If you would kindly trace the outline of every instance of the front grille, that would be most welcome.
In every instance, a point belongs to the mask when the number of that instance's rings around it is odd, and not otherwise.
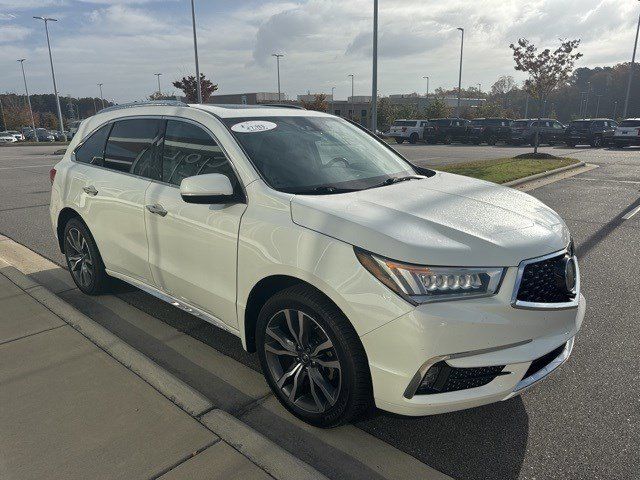
[[[575,298],[575,294],[568,292],[565,282],[565,254],[559,256],[526,265],[523,272],[516,300],[524,302],[547,303],[559,303],[570,302]]]
[[[541,370],[554,360],[564,351],[566,344],[563,344],[557,348],[552,351],[533,361],[525,374],[523,378],[527,378]]]
[[[499,366],[469,368],[458,368],[450,366],[446,362],[442,361],[432,366],[427,372],[415,394],[432,394],[450,392],[462,390],[484,386],[494,380],[498,376],[507,374],[510,372],[503,372],[505,365]]]

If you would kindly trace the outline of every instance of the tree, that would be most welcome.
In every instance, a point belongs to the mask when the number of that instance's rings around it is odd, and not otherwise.
[[[186,76],[179,80],[172,82],[173,86],[183,91],[189,102],[197,102],[197,86],[196,79],[194,75]],[[200,73],[200,82],[202,97],[202,101],[206,103],[214,91],[218,90],[218,85],[213,83],[205,77],[204,73]]]
[[[148,99],[152,101],[157,100],[175,100],[176,96],[174,94],[168,95],[170,94],[163,94],[157,91],[148,96]]]
[[[377,115],[377,121],[378,129],[384,132],[389,130],[391,125],[395,119],[394,116],[394,110],[388,97],[383,97],[378,100]]]
[[[562,40],[560,45],[554,52],[547,48],[540,52],[529,40],[522,38],[515,44],[511,44],[515,65],[515,70],[527,73],[529,77],[524,84],[524,88],[530,96],[538,100],[539,105],[538,112],[538,118],[540,119],[543,103],[554,90],[567,83],[578,59],[582,57],[581,53],[577,52],[580,43],[580,39],[572,40]],[[536,130],[534,146],[534,153],[538,152],[539,136],[539,121]]]
[[[499,97],[503,99],[503,107],[506,108],[509,94],[517,87],[516,83],[513,77],[506,75],[501,75],[498,79],[491,87],[491,95]]]
[[[323,112],[327,112],[329,107],[327,100],[327,95],[322,93],[313,95],[313,101],[308,102],[306,101],[301,101],[302,105],[305,109]]]
[[[428,118],[445,118],[451,116],[451,108],[445,103],[444,99],[435,97],[431,102],[426,109],[425,113]]]

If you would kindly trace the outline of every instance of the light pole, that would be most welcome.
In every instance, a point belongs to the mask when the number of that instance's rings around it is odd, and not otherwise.
[[[34,16],[33,18],[43,20],[45,26],[45,30],[47,42],[51,68],[53,84],[55,98],[61,135],[65,138],[64,132],[64,128],[62,115],[58,93],[56,84],[54,68],[53,62],[48,31],[48,21],[52,21],[57,22],[57,19],[45,17],[38,16]]]
[[[601,94],[597,94],[599,95],[596,95],[597,99],[597,103],[595,116],[597,119],[599,115],[600,103],[602,95]]]
[[[350,119],[353,119],[355,113],[354,108],[355,110],[354,99],[354,74],[349,74],[348,77],[351,77],[351,112]]]
[[[480,83],[477,84],[478,88],[478,92],[481,93],[482,91],[482,84]]]
[[[378,40],[378,0],[374,0],[373,27],[373,62],[372,85],[371,112],[371,131],[376,135],[377,129],[377,74]]]
[[[615,122],[616,120],[616,118],[618,106],[618,100],[614,101],[614,106],[612,118]]]
[[[162,73],[156,73],[154,74],[157,78],[158,88],[158,92],[159,96],[163,95],[161,94],[160,75],[161,77]]]
[[[280,72],[280,67],[279,69],[280,58],[284,57],[286,55],[279,53],[275,53],[271,55],[276,58],[277,68],[277,75],[278,95],[278,101],[280,104],[281,100],[281,93]]]
[[[430,77],[428,76],[423,76],[422,78],[427,80],[427,84],[426,97],[428,100],[429,92],[429,87]]]
[[[638,38],[640,33],[640,16],[639,14],[638,23],[633,52],[629,75],[624,108],[623,113],[623,119],[627,118],[628,108],[633,77],[635,66],[635,61],[637,49],[638,42]]]
[[[35,122],[29,95],[26,78],[23,61],[27,60],[23,58],[17,60],[21,65],[22,72],[26,95],[31,118],[33,131],[36,143],[38,141],[37,135],[36,133]]]
[[[461,83],[462,73],[463,57],[464,35],[464,28],[459,27],[456,29],[461,32],[461,36],[460,59],[459,74],[458,93],[457,104],[456,117],[460,119],[461,99]]]
[[[102,89],[103,83],[98,83],[97,86],[99,87],[99,91],[101,102],[101,108],[103,109],[105,108],[103,96],[103,92]]]
[[[584,115],[583,119],[584,119],[588,116],[588,112],[589,98],[591,87],[591,81],[587,82],[587,90],[586,94],[584,111]]]
[[[332,87],[331,88],[331,108],[331,112],[329,112],[333,115],[335,111],[334,108],[334,103],[335,97],[334,99],[335,91],[336,87],[334,86]]]
[[[194,0],[191,0],[192,26],[193,30],[194,50],[195,62],[196,78],[197,101],[199,104],[203,103],[202,98],[202,94],[200,78],[199,63],[198,57],[196,28],[195,13]]]

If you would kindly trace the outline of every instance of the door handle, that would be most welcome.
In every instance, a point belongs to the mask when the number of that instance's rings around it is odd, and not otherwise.
[[[92,185],[88,186],[83,187],[83,191],[87,194],[92,196],[96,196],[98,194],[98,190]]]
[[[159,204],[153,204],[151,205],[146,205],[146,209],[151,213],[159,215],[162,217],[166,216],[168,212]]]

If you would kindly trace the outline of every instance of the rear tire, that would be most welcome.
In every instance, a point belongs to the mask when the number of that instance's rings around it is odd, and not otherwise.
[[[410,135],[409,142],[411,144],[416,144],[418,140],[419,137],[417,133],[413,133]]]
[[[446,135],[444,138],[443,143],[447,145],[451,144],[453,140],[453,137],[450,135]]]
[[[256,329],[256,344],[262,369],[270,388],[285,408],[298,418],[314,426],[325,428],[336,427],[368,414],[372,410],[373,398],[369,366],[363,346],[349,321],[336,306],[319,292],[305,285],[296,285],[278,293],[268,300],[259,313]]]
[[[598,136],[595,136],[590,143],[590,146],[593,148],[598,148],[602,147],[603,144],[602,137]]]
[[[94,239],[87,226],[78,218],[71,218],[66,224],[64,230],[63,245],[67,266],[76,286],[84,293],[90,295],[96,295],[104,293],[109,290],[111,279],[106,273],[102,259]]]

